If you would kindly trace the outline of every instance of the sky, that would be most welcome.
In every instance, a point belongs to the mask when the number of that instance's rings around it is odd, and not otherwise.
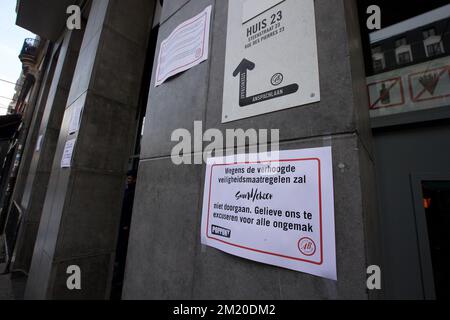
[[[13,84],[8,83],[1,81],[4,80],[15,83],[20,75],[22,65],[18,57],[25,38],[33,38],[36,36],[28,31],[15,25],[16,15],[15,9],[17,0],[0,0],[0,98],[0,115],[6,114],[8,105],[12,101],[2,97],[12,98],[15,92]]]

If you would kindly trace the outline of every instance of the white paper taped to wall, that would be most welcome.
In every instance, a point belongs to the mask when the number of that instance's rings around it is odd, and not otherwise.
[[[161,85],[169,78],[177,74],[187,70],[207,60],[209,52],[209,40],[211,13],[212,6],[209,6],[201,13],[193,18],[186,21],[178,26],[170,35],[170,36],[161,43],[158,59],[157,70],[156,74],[155,87]]]

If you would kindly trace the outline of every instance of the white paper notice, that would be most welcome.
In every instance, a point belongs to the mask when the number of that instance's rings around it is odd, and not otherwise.
[[[336,264],[333,182],[331,147],[288,151],[280,151],[280,160],[237,162],[234,157],[208,159],[204,196],[201,235],[202,243],[234,255],[259,262],[303,272],[330,279],[337,280]]]
[[[181,24],[172,32],[170,36],[161,43],[158,59],[155,86],[159,86],[163,83],[170,77],[187,70],[208,59],[210,24],[212,6],[209,6],[201,13],[195,17]]]
[[[72,157],[73,152],[76,141],[76,139],[73,139],[66,142],[63,154],[61,161],[61,168],[69,168],[71,167]]]
[[[38,140],[36,144],[36,148],[35,151],[38,152],[41,150],[42,143],[43,139],[43,135],[40,135],[38,138]]]
[[[71,134],[75,133],[79,130],[82,112],[83,110],[83,104],[81,103],[76,103],[72,112],[71,119],[69,126],[69,134]]]

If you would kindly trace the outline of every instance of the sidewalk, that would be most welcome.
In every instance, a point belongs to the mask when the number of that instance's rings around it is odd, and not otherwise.
[[[26,282],[26,277],[22,275],[18,274],[14,274],[8,273],[10,274],[0,274],[0,301],[5,300],[22,300],[24,295],[25,288]],[[4,270],[5,266],[4,264],[0,264],[0,270]]]
[[[5,255],[3,243],[3,239],[4,238],[0,237],[0,301],[5,300],[22,300],[24,296],[25,289],[27,277],[23,274],[19,272],[13,273],[1,274],[5,271],[6,267]]]

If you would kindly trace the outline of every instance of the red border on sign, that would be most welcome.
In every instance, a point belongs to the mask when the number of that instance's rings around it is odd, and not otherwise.
[[[412,77],[421,74],[426,74],[437,70],[441,70],[443,71],[439,76],[439,78],[447,71],[450,78],[450,66],[446,66],[444,67],[435,68],[433,69],[424,71],[411,74],[408,77],[410,96],[412,101],[417,103],[418,102],[428,101],[433,100],[440,99],[448,97],[450,97],[450,94],[433,97],[423,99],[419,99],[426,91],[425,87],[415,98],[412,86]]]
[[[215,164],[211,166],[208,202],[208,211],[206,229],[206,238],[213,240],[232,246],[248,250],[259,253],[271,255],[288,259],[319,265],[323,265],[323,243],[322,220],[322,204],[321,167],[321,163],[320,159],[316,158],[307,158],[303,159],[297,159],[275,160],[269,161],[247,162],[236,163],[220,164]],[[236,244],[216,238],[209,236],[209,221],[211,205],[211,195],[213,170],[215,167],[219,167],[231,165],[254,164],[259,164],[277,162],[295,162],[298,161],[317,161],[318,163],[319,206],[320,236],[320,261],[318,262],[313,261],[284,255],[276,253],[265,251]]]
[[[396,104],[392,104],[379,107],[375,107],[375,106],[381,99],[382,98],[379,99],[372,105],[369,98],[369,109],[372,110],[395,107],[396,106],[404,105],[406,101],[405,100],[404,90],[402,78],[401,77],[398,77],[394,78],[377,81],[369,84],[367,84],[367,89],[369,97],[370,99],[370,87],[378,84],[390,81],[396,80],[390,89],[392,89],[398,82],[400,86],[401,98],[402,102]]]
[[[206,30],[206,26],[208,19],[207,20],[208,12],[204,12],[205,20],[205,25],[203,33],[203,39],[202,52],[199,58],[188,63],[175,69],[168,72],[162,77],[160,77],[159,70],[160,70],[162,51],[161,52],[162,48],[160,50],[160,54],[158,58],[158,63],[157,74],[158,82],[162,81],[162,78],[163,78],[170,75],[174,72],[185,67],[198,61],[202,58],[205,50]],[[166,42],[162,45],[164,46],[167,44],[169,39],[174,36],[175,33],[184,28],[203,18],[203,14],[196,19],[184,25],[179,26],[178,28],[174,30],[173,34],[167,38]]]

